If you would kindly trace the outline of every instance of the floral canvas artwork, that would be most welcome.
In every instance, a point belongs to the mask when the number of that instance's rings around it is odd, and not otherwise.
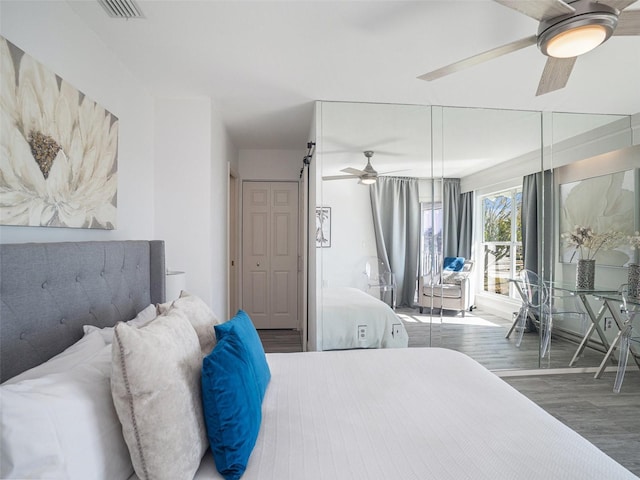
[[[638,208],[635,190],[635,177],[640,170],[629,170],[560,185],[560,229],[561,235],[560,254],[562,262],[571,262],[580,259],[595,259],[598,265],[625,266],[634,260],[633,246],[629,240],[637,228],[634,224],[635,209]]]
[[[7,40],[0,36],[0,225],[40,226],[103,229],[115,229],[117,217],[117,167],[118,121],[116,117]]]

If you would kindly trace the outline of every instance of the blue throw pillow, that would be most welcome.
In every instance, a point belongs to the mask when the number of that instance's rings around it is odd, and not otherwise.
[[[217,469],[226,480],[239,479],[245,471],[250,455],[255,445],[261,422],[261,407],[262,399],[255,380],[255,375],[243,345],[237,336],[229,335],[219,340],[211,354],[204,358],[201,378],[203,411],[208,438]]]
[[[445,257],[443,264],[443,270],[448,271],[462,271],[464,265],[465,259],[464,257]]]
[[[269,368],[260,338],[248,314],[240,309],[237,314],[229,321],[219,325],[215,325],[215,331],[218,341],[228,336],[235,336],[239,338],[243,346],[246,353],[246,357],[253,369],[255,376],[255,381],[258,387],[262,400],[271,377]]]

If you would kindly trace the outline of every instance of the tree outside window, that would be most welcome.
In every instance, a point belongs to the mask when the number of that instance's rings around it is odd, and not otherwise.
[[[520,187],[485,196],[482,199],[483,237],[483,289],[487,292],[506,296],[510,295],[509,278],[515,278],[522,268],[523,262],[522,253],[521,220],[522,192]]]

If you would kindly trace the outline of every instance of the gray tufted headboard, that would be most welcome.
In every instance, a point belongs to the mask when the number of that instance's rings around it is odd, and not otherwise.
[[[165,301],[165,265],[163,241],[105,241],[101,242],[0,244],[0,382],[5,380],[45,361],[63,350],[83,336],[82,325],[113,326],[119,321],[129,320],[151,303],[160,303]]]

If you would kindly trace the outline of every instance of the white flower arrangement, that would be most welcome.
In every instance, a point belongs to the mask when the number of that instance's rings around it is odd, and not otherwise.
[[[639,250],[640,250],[640,232],[636,231],[634,234],[627,237],[629,243],[632,249]]]
[[[568,245],[576,247],[570,261],[572,261],[577,252],[579,259],[590,260],[595,259],[595,257],[600,250],[609,250],[621,244],[626,237],[623,233],[614,231],[613,232],[595,233],[590,226],[585,227],[576,225],[574,230],[570,232],[564,232],[561,236]],[[637,240],[640,244],[640,235]],[[631,241],[633,246],[635,241]]]

